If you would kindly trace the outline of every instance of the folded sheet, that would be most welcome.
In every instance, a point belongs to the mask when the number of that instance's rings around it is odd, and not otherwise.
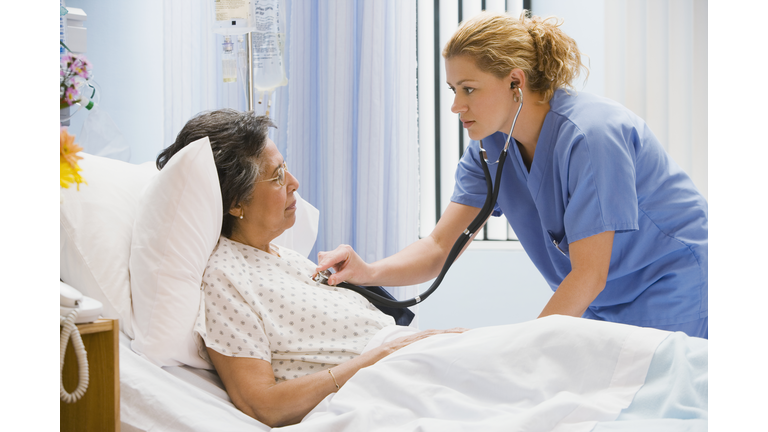
[[[656,347],[672,333],[657,330],[560,316],[554,316],[519,324],[477,329],[461,334],[437,335],[412,344],[372,366],[359,371],[340,391],[325,398],[300,424],[283,429],[287,431],[464,431],[468,430],[499,431],[591,431],[597,423],[614,421],[623,409],[628,407],[643,384]]]
[[[300,424],[278,429],[288,431],[585,431],[603,432],[707,430],[708,341],[675,333],[583,319],[556,316],[513,325],[475,329],[463,334],[436,335],[413,344],[357,373],[340,391],[325,398]],[[121,334],[121,426],[126,432],[164,430],[171,431],[269,431],[267,426],[243,414],[233,406],[215,372],[185,367],[160,368],[131,351],[127,338]]]

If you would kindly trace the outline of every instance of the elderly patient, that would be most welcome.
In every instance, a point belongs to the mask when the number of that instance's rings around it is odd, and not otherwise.
[[[381,312],[359,294],[348,290],[319,284],[311,280],[316,265],[294,251],[270,243],[294,223],[299,182],[288,170],[283,157],[268,136],[268,127],[275,127],[268,117],[230,110],[201,113],[187,123],[174,142],[158,156],[157,164],[160,169],[181,149],[200,138],[209,137],[218,173],[224,211],[221,236],[209,260],[203,279],[204,298],[195,327],[201,341],[201,355],[213,364],[234,404],[245,413],[268,425],[274,426],[297,423],[327,395],[338,390],[359,370],[416,341],[438,333],[461,332],[465,329],[423,331],[381,345],[363,353],[364,348],[378,331],[394,324],[393,318]]]

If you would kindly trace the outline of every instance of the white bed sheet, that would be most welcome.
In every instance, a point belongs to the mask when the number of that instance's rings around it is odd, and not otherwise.
[[[270,431],[269,427],[244,414],[232,404],[218,376],[210,371],[183,366],[167,367],[158,367],[131,350],[129,338],[121,333],[120,338],[121,432],[153,431],[193,432],[204,431]]]
[[[291,431],[383,431],[408,430],[431,431],[591,431],[597,423],[613,421],[631,402],[644,381],[656,348],[670,333],[657,330],[566,317],[554,316],[519,324],[475,329],[463,334],[437,335],[402,349],[371,367],[361,370],[337,393],[328,397],[298,425],[285,429]]]
[[[567,431],[622,432],[656,430],[707,431],[707,341],[678,333],[564,317],[550,317],[519,324],[476,329],[464,334],[437,335],[414,344],[357,373],[339,392],[328,396],[299,424],[279,429],[290,432],[325,431]],[[269,427],[243,414],[232,405],[216,373],[184,366],[159,368],[132,352],[121,334],[121,418],[124,431],[270,431]]]

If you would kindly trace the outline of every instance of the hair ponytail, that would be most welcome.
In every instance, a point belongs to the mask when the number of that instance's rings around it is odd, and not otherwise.
[[[578,48],[576,41],[567,35],[559,28],[563,22],[554,17],[543,19],[535,16],[528,18],[523,14],[520,19],[531,37],[536,54],[537,62],[535,72],[528,76],[531,90],[541,92],[547,101],[551,98],[555,90],[562,87],[572,87],[572,83],[580,75],[580,68],[584,67],[581,62],[581,54]]]
[[[446,45],[442,54],[447,59],[455,56],[466,55],[473,58],[479,68],[501,78],[507,76],[512,69],[519,68],[525,72],[530,90],[542,94],[544,101],[549,101],[557,89],[563,87],[572,87],[572,83],[578,76],[582,67],[588,72],[581,62],[581,54],[575,41],[559,29],[563,22],[553,17],[542,19],[535,16],[528,18],[524,10],[518,20],[508,15],[484,12],[462,23],[456,32]]]

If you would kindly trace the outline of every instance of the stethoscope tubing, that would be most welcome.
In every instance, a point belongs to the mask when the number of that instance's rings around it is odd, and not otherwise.
[[[487,163],[483,158],[482,163],[488,189],[488,193],[484,205],[479,213],[466,230],[462,233],[454,244],[439,274],[428,289],[421,294],[411,299],[398,301],[387,298],[371,292],[367,288],[341,281],[337,286],[354,291],[366,298],[372,303],[387,307],[400,308],[411,307],[427,299],[437,288],[441,283],[447,272],[460,254],[464,247],[474,234],[483,224],[491,214],[499,192],[501,174],[507,151],[503,150],[499,162],[499,166],[496,175],[495,188],[493,185]]]
[[[522,95],[522,90],[518,87],[520,103],[513,121],[507,141],[499,156],[495,182],[492,182],[490,171],[488,165],[487,154],[480,139],[480,147],[481,153],[480,157],[487,188],[487,193],[485,202],[479,213],[458,238],[451,249],[439,274],[428,289],[414,298],[399,301],[390,299],[369,291],[366,287],[354,285],[346,282],[342,282],[336,285],[356,292],[364,297],[372,303],[382,306],[396,308],[404,308],[413,306],[424,301],[435,291],[442,281],[450,268],[473,235],[485,222],[491,214],[500,190],[502,170],[507,157],[509,143],[512,138],[512,134],[523,104]]]

